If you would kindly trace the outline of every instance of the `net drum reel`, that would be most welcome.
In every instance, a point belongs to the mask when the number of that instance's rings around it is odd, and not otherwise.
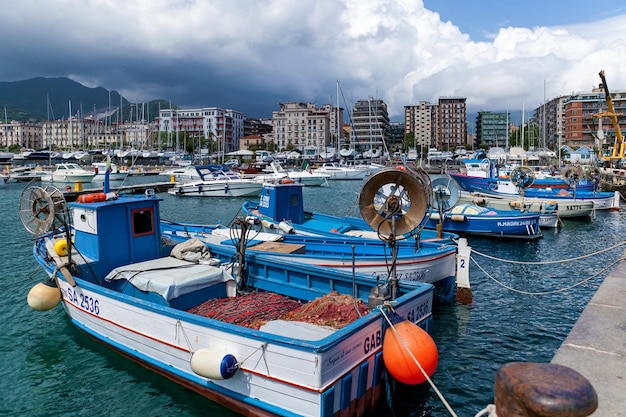
[[[359,199],[359,206],[361,215],[365,221],[372,229],[376,230],[380,239],[387,242],[392,251],[392,262],[389,275],[391,282],[391,300],[395,299],[398,282],[396,274],[396,264],[398,249],[395,240],[406,238],[405,235],[419,228],[429,207],[430,181],[428,175],[421,170],[415,171],[402,165],[392,168],[385,168],[375,173],[368,178],[362,188]]]
[[[437,225],[437,231],[438,237],[441,237],[443,233],[444,212],[450,210],[458,203],[460,196],[460,189],[457,182],[450,176],[446,174],[447,175],[441,175],[434,178],[431,185],[432,191],[431,202],[432,210],[437,212],[439,216],[439,222]]]
[[[531,187],[534,182],[535,178],[535,174],[529,167],[523,166],[519,166],[514,168],[511,172],[510,176],[510,180],[516,187],[519,191],[521,197],[524,198],[524,189]]]

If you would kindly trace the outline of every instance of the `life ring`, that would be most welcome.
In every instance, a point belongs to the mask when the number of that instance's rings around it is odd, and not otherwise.
[[[284,178],[279,181],[280,184],[293,184],[294,182],[294,180],[292,179]]]
[[[93,193],[89,194],[85,194],[81,195],[76,200],[80,203],[86,203],[101,202],[106,201],[106,194],[104,193]]]

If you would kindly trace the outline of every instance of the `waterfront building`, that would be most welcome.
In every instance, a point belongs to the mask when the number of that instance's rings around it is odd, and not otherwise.
[[[18,145],[23,148],[32,149],[39,149],[44,147],[44,142],[42,134],[42,128],[41,124],[28,123],[16,121],[10,121],[12,122],[0,124],[0,147],[7,149],[13,145]]]
[[[238,150],[240,138],[244,136],[244,122],[246,118],[244,114],[234,110],[214,107],[192,109],[163,109],[159,111],[158,128],[160,135],[165,134],[166,138],[165,147],[181,150],[186,146],[180,140],[193,139],[203,137],[210,141],[215,142],[218,153],[226,153]]]
[[[415,147],[421,151],[436,146],[435,138],[436,132],[435,127],[437,123],[438,114],[438,110],[437,106],[425,101],[421,101],[418,105],[404,106],[404,132],[405,136],[410,133],[414,133]]]
[[[464,147],[468,145],[467,141],[466,98],[462,97],[443,97],[438,100],[437,146],[441,149],[445,149],[452,151],[458,147]]]
[[[604,145],[612,146],[615,139],[615,130],[608,113],[605,94],[602,84],[590,91],[573,93],[569,95],[560,96],[548,101],[535,109],[533,123],[537,124],[541,133],[545,132],[546,146],[555,149],[565,146],[575,149],[583,146],[598,149]],[[621,131],[626,133],[626,118],[624,114],[626,110],[626,91],[611,91],[611,97]],[[598,134],[601,129],[602,135]]]
[[[460,97],[441,97],[436,105],[422,100],[418,106],[405,106],[404,116],[405,134],[414,133],[417,147],[435,148],[453,151],[456,147],[465,147],[469,145],[467,139],[466,102],[466,98]]]
[[[493,147],[500,147],[504,148],[508,147],[508,141],[510,133],[510,112],[497,112],[483,111],[478,113],[476,120],[476,143],[478,147],[486,148]]]
[[[335,148],[342,146],[341,138],[337,139],[339,127],[343,125],[343,109],[332,106],[328,104],[320,107],[312,103],[296,102],[279,103],[279,110],[272,112],[273,139],[278,149],[282,150],[286,149],[297,150],[312,154],[322,152],[327,147],[331,146]]]
[[[366,100],[359,100],[354,104],[351,117],[352,123],[352,135],[351,140],[355,149],[362,151],[373,149],[379,149],[385,152],[388,151],[387,144],[390,134],[390,121],[388,113],[387,105],[383,100],[370,98]]]

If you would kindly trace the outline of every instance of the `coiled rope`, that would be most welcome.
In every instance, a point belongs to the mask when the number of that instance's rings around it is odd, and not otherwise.
[[[509,286],[494,277],[485,270],[476,260],[473,256],[470,256],[471,261],[489,278],[504,288],[517,293],[529,295],[548,295],[567,291],[583,284],[595,278],[614,266],[619,263],[626,260],[626,257],[622,256],[591,276],[571,285],[558,289],[550,291],[532,292],[520,290]],[[577,261],[604,253],[626,244],[626,240],[608,248],[603,249],[596,252],[581,256],[567,259],[551,261],[520,261],[508,260],[491,256],[472,249],[472,253],[493,260],[506,263],[526,265],[546,265]]]

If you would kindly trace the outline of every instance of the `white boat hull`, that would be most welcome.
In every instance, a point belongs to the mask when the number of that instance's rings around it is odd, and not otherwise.
[[[209,181],[196,181],[178,184],[169,190],[168,193],[179,196],[215,197],[236,197],[257,196],[261,193],[262,187],[262,183],[246,180],[241,181],[217,182],[213,183]]]
[[[64,308],[74,324],[95,338],[161,374],[217,401],[226,397],[234,404],[240,403],[241,413],[255,407],[260,412],[267,410],[283,416],[285,412],[306,416],[334,415],[324,408],[331,407],[338,409],[342,395],[368,408],[377,403],[382,393],[378,377],[382,363],[379,359],[382,349],[383,316],[374,314],[368,325],[349,335],[339,343],[318,350],[310,349],[306,341],[299,343],[284,334],[272,334],[251,330],[242,332],[239,327],[153,304],[137,303],[112,291],[100,289],[93,291],[94,286],[80,281],[75,288],[60,279]],[[190,361],[194,352],[207,346],[233,355],[243,363],[233,378],[223,380],[206,378],[198,375],[191,369]],[[430,294],[426,294],[414,303],[399,306],[394,310],[402,316],[414,317],[417,323],[429,316],[431,299]],[[368,393],[357,393],[355,381],[364,381]],[[319,393],[329,393],[335,398],[329,405],[324,402],[325,395]]]

